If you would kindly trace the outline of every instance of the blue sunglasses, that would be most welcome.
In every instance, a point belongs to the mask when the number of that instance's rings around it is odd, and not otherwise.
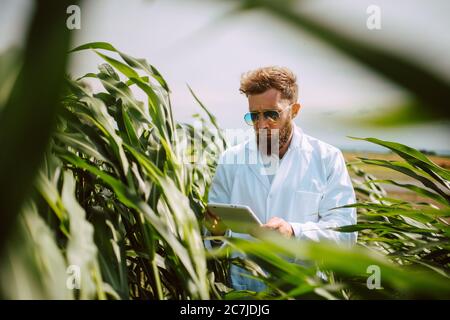
[[[272,122],[275,122],[279,120],[281,115],[284,111],[288,110],[293,106],[291,105],[285,109],[281,111],[273,110],[268,110],[261,112],[250,112],[245,114],[244,117],[245,122],[249,125],[252,126],[257,122],[259,118],[259,114],[262,113],[264,118],[264,119],[268,120]]]

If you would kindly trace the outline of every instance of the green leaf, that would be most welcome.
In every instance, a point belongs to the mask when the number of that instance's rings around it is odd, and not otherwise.
[[[450,171],[446,169],[442,168],[427,158],[424,154],[417,150],[408,146],[398,143],[386,141],[374,138],[365,138],[349,137],[356,140],[364,140],[378,145],[383,146],[391,150],[407,161],[407,162],[413,166],[420,168],[429,174],[443,184],[446,188],[450,189],[449,185],[450,177]]]

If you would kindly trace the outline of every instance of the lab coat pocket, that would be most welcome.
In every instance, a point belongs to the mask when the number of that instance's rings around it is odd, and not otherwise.
[[[300,222],[306,222],[310,221],[313,222],[317,222],[319,218],[319,210],[320,202],[322,198],[323,194],[321,193],[299,190],[295,191],[295,198],[293,211],[297,219],[294,218],[293,221],[300,219],[299,223]]]

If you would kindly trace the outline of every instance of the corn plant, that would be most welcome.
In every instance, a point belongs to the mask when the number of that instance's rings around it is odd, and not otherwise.
[[[191,125],[174,123],[171,111],[168,86],[158,71],[144,60],[133,58],[104,43],[96,43],[80,47],[75,50],[92,49],[107,62],[99,66],[99,72],[87,74],[83,78],[95,78],[104,86],[105,91],[92,94],[83,85],[82,81],[67,80],[68,88],[63,101],[64,110],[58,121],[58,129],[54,136],[45,167],[40,172],[36,187],[36,199],[24,213],[26,218],[29,211],[35,216],[37,211],[55,228],[57,239],[68,264],[80,266],[86,276],[82,277],[82,287],[97,284],[97,292],[80,292],[74,297],[89,298],[104,298],[105,292],[116,298],[160,299],[171,298],[210,298],[210,289],[205,256],[198,219],[202,217],[207,189],[212,178],[214,159],[211,154],[203,153],[201,161],[194,161],[194,138],[201,145],[213,143],[219,153],[224,146],[211,138],[215,136],[209,127],[204,126],[201,138]],[[71,253],[72,239],[80,237],[81,245],[92,254]],[[136,100],[131,90],[132,85],[146,93],[149,100],[145,103]],[[116,52],[124,61],[123,63],[94,49],[104,49]],[[69,207],[65,205],[64,195],[73,197]],[[86,266],[83,259],[92,255],[92,265]],[[66,181],[73,187],[70,192],[64,188]],[[215,124],[215,118],[208,113],[209,119]],[[126,79],[120,79],[117,69]],[[72,216],[73,211],[78,213],[77,217]],[[140,76],[137,69],[146,75]],[[90,283],[88,274],[93,276]],[[81,243],[83,239],[91,243]],[[181,149],[182,144],[189,147]]]
[[[361,163],[383,167],[401,173],[416,183],[402,183],[392,180],[379,180],[372,176],[363,174],[364,180],[359,183],[361,200],[355,205],[359,210],[359,225],[342,228],[346,230],[360,231],[359,242],[363,245],[380,251],[401,266],[421,265],[448,278],[450,271],[449,222],[450,208],[450,172],[429,160],[423,153],[402,144],[371,138],[365,140],[387,148],[401,157],[404,161],[392,161],[381,159],[374,159],[360,158]],[[380,184],[394,185],[418,194],[424,200],[414,203],[390,197],[382,188]],[[362,200],[368,196],[369,200]]]

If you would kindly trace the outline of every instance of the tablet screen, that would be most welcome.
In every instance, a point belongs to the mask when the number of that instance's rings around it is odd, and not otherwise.
[[[234,232],[239,233],[250,233],[252,229],[256,228],[262,225],[261,221],[257,217],[248,206],[241,205],[237,205],[214,203],[208,203],[208,210],[220,218],[223,223],[230,229]]]

